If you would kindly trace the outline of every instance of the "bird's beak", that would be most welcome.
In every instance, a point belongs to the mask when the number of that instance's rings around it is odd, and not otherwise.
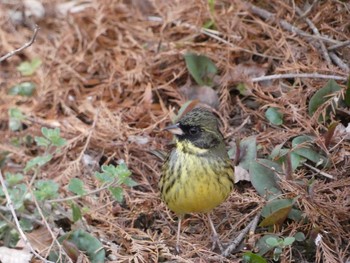
[[[171,125],[164,128],[164,130],[166,130],[170,132],[175,135],[183,135],[184,133],[182,129],[180,128],[178,122],[177,124]]]

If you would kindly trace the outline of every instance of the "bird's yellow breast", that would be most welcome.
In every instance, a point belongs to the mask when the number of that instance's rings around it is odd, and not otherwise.
[[[233,186],[233,171],[229,159],[213,155],[207,154],[207,150],[197,148],[188,142],[188,146],[183,142],[177,143],[177,147],[171,152],[163,167],[163,175],[160,181],[161,196],[170,209],[176,213],[181,214],[197,212],[208,212],[223,202],[228,196]]]

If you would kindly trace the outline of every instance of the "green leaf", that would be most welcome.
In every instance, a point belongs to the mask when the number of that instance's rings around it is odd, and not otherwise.
[[[132,174],[125,163],[121,163],[116,167],[112,165],[103,165],[100,169],[104,172],[102,173],[96,173],[97,178],[103,182],[112,182],[116,179],[117,179],[121,182],[119,183],[124,183],[126,179],[127,178]]]
[[[271,248],[279,246],[279,242],[278,238],[272,237],[268,237],[270,238],[267,238],[265,242],[267,242],[265,243],[271,247]]]
[[[27,162],[26,167],[24,169],[25,173],[26,172],[30,170],[36,166],[42,166],[49,162],[53,157],[51,154],[49,154],[42,156],[38,156]]]
[[[24,206],[24,200],[27,199],[26,193],[27,191],[27,187],[25,184],[21,183],[20,184],[16,184],[14,187],[13,186],[9,192],[10,197],[14,206],[15,210],[22,210]]]
[[[286,237],[283,241],[283,245],[285,246],[289,246],[293,244],[295,240],[295,237]]]
[[[79,257],[81,254],[81,253],[77,246],[72,242],[67,240],[63,240],[62,244],[62,248],[63,248],[66,254],[70,259],[69,261],[72,262],[79,262]],[[57,260],[54,262],[62,262],[62,260]]]
[[[10,89],[8,93],[10,95],[18,95],[22,96],[31,97],[33,94],[36,88],[35,84],[31,82],[23,82],[10,88]]]
[[[21,63],[17,68],[18,71],[24,76],[29,76],[33,74],[40,66],[42,62],[39,58],[34,58],[33,60],[29,62],[27,61]]]
[[[266,117],[270,122],[271,123],[275,125],[282,125],[283,123],[283,115],[277,108],[272,107],[268,108],[265,114]]]
[[[202,28],[209,29],[213,29],[215,28],[215,24],[213,20],[210,19],[208,20],[203,24]]]
[[[259,255],[249,251],[244,253],[242,258],[244,263],[267,263],[267,260],[263,258],[263,257]]]
[[[298,209],[292,208],[288,215],[288,218],[297,222],[303,219],[303,213],[302,211]]]
[[[202,55],[197,55],[192,53],[188,53],[184,55],[184,56],[187,68],[192,77],[194,78],[198,85],[205,86],[212,86],[213,82],[213,78],[216,74],[217,73],[217,69],[214,63],[207,57]]]
[[[239,83],[236,87],[237,91],[238,89],[239,94],[243,96],[247,96],[251,95],[251,91],[250,90],[246,85],[245,83]]]
[[[309,115],[312,116],[316,111],[319,107],[331,98],[330,95],[334,94],[336,92],[341,90],[341,87],[332,79],[328,81],[326,85],[317,91],[311,98],[309,104]]]
[[[301,242],[305,240],[306,238],[304,234],[305,233],[300,232],[297,232],[294,236],[295,240]]]
[[[25,118],[25,117],[22,113],[18,108],[12,108],[10,109],[9,110],[9,114],[10,118],[14,118],[20,120],[24,120]]]
[[[15,131],[17,131],[22,129],[22,122],[25,118],[25,117],[19,109],[15,108],[11,108],[10,110],[9,108],[9,126],[10,130]]]
[[[114,176],[107,173],[105,173],[95,172],[94,177],[95,175],[96,179],[103,183],[110,183],[114,181]]]
[[[282,208],[288,207],[293,205],[294,201],[293,199],[275,199],[267,202],[265,206],[263,207],[261,212],[262,216],[266,218],[275,212]]]
[[[258,240],[255,247],[258,249],[258,253],[259,255],[263,255],[272,250],[273,248],[269,246],[266,242],[267,239],[272,237],[278,240],[278,236],[276,235],[270,234],[266,234],[268,235],[265,235]]]
[[[124,183],[126,185],[130,187],[133,187],[138,185],[139,184],[132,179],[130,178],[125,178]]]
[[[344,98],[346,106],[350,107],[350,75],[347,82],[347,88],[345,94],[345,98]]]
[[[262,214],[265,218],[260,224],[261,227],[276,225],[281,225],[286,219],[291,210],[293,204],[293,200],[291,199],[275,199],[270,201],[264,206],[262,210]]]
[[[128,177],[132,174],[131,172],[128,168],[126,164],[123,162],[124,163],[120,163],[116,168],[115,166],[116,175],[120,178],[118,179],[122,178],[126,178]]]
[[[58,192],[59,186],[57,183],[52,180],[40,180],[35,183],[36,191],[35,189],[34,194],[38,200],[42,201],[54,198],[58,196]]]
[[[299,136],[293,139],[292,142],[293,152],[313,162],[318,165],[323,165],[321,166],[326,167],[329,163],[329,159],[324,156],[318,153],[310,147],[313,140],[310,136],[308,136],[302,135],[304,136]]]
[[[83,195],[85,194],[84,185],[83,181],[77,178],[72,178],[69,183],[68,188],[68,190],[78,195]]]
[[[281,169],[279,165],[271,161],[263,159],[257,159],[257,162],[251,162],[249,169],[251,177],[251,181],[253,186],[260,195],[264,197],[268,200],[281,194],[282,194],[276,181],[275,175],[275,171],[280,171]]]
[[[337,121],[332,123],[328,126],[326,134],[324,136],[324,143],[327,149],[328,147],[329,149],[329,146],[331,142],[335,132],[337,125],[338,127],[339,122]]]
[[[292,169],[292,171],[295,171],[298,166],[299,168],[299,166],[303,159],[300,155],[294,152],[293,151],[290,155],[291,159]]]
[[[270,159],[274,161],[274,160],[278,159],[283,156],[287,154],[288,153],[288,149],[284,149],[283,147],[285,143],[281,143],[281,144],[276,145],[271,152],[271,154],[269,156]]]
[[[215,11],[215,0],[208,0],[209,9],[212,15]]]
[[[9,126],[10,130],[15,131],[21,130],[22,129],[22,125],[21,121],[20,121],[17,119],[10,118],[9,121]]]
[[[16,185],[21,182],[24,178],[24,176],[20,173],[12,174],[7,172],[6,174],[5,172],[5,175],[6,181],[9,187],[12,187]]]
[[[50,145],[50,141],[47,139],[43,137],[40,137],[36,136],[35,138],[35,142],[36,142],[38,146],[48,147]]]
[[[34,228],[33,223],[30,219],[24,218],[22,217],[19,221],[20,225],[22,230],[28,232],[28,231],[32,231]]]
[[[13,229],[12,228],[8,234],[7,238],[8,244],[9,247],[14,248],[16,247],[18,242],[20,238],[18,231],[14,228]]]
[[[72,213],[73,221],[76,222],[80,220],[81,218],[82,220],[82,214],[79,206],[74,203],[71,204]]]
[[[257,155],[257,151],[256,136],[250,136],[248,137],[243,139],[239,144],[239,166],[245,169],[245,170],[249,170],[249,169],[251,162],[255,162]],[[230,149],[228,153],[230,158],[234,158],[237,154],[236,150],[237,151],[236,147]]]
[[[105,251],[101,242],[95,237],[88,233],[83,230],[76,230],[58,238],[58,241],[62,244],[64,240],[69,241],[76,245],[78,249],[88,256],[90,263],[102,263],[106,262],[105,255]],[[52,251],[49,256],[49,260],[56,262],[58,262],[60,256],[60,262],[68,262],[68,260],[62,256],[60,251]],[[62,260],[63,257],[63,261]]]
[[[281,247],[275,247],[273,257],[274,261],[278,261],[280,256],[282,253],[283,252]]]
[[[123,189],[120,187],[110,187],[108,188],[111,193],[116,200],[120,203],[122,203],[124,197],[123,194]]]
[[[44,126],[41,130],[43,135],[52,143],[52,145],[59,147],[63,146],[66,144],[66,140],[62,138],[61,139],[60,133],[60,129],[58,128],[53,129],[49,129],[45,127]]]
[[[55,138],[53,139],[52,140],[52,144],[57,147],[61,147],[65,145],[66,145],[66,140],[63,138]]]

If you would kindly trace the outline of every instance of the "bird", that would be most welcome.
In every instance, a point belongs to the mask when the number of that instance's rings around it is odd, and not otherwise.
[[[166,158],[163,164],[161,176],[159,182],[159,187],[161,198],[170,210],[178,215],[178,223],[176,245],[176,251],[180,253],[179,245],[181,224],[181,220],[185,214],[194,213],[206,213],[212,231],[213,245],[212,249],[214,250],[217,244],[221,251],[223,250],[210,215],[211,211],[227,199],[234,186],[234,170],[230,159],[227,153],[223,136],[219,129],[219,121],[212,111],[203,107],[197,107],[187,113],[174,124],[163,129],[170,132],[175,136],[175,145]]]

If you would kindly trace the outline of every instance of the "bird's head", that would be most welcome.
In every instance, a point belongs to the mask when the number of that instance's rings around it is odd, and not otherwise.
[[[204,108],[196,108],[184,115],[176,124],[164,128],[169,131],[175,135],[177,139],[180,143],[184,141],[191,143],[196,147],[203,149],[210,149],[218,147],[223,144],[223,137],[218,127],[218,120],[216,116],[210,111]]]

